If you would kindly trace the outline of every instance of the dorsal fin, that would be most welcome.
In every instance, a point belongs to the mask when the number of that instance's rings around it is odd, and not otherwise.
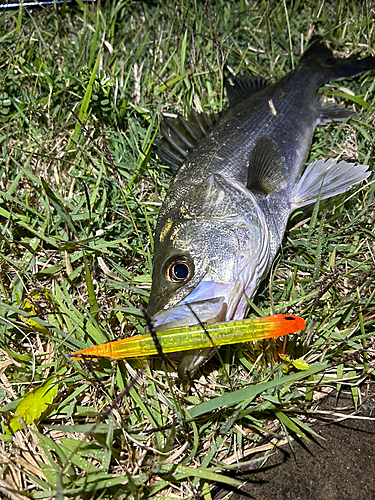
[[[168,117],[164,116],[160,126],[160,130],[164,138],[156,143],[157,149],[157,153],[160,159],[168,165],[173,173],[177,172],[187,157],[190,152],[200,140],[208,134],[217,120],[216,114],[197,114],[193,109],[187,118],[183,117],[179,114],[175,117]]]
[[[253,192],[260,192],[267,195],[274,191],[279,190],[287,183],[287,174],[285,160],[277,144],[269,136],[264,136],[259,139],[251,154],[249,162],[247,188]]]
[[[230,106],[232,106],[247,99],[250,96],[263,89],[269,85],[269,82],[260,76],[248,78],[244,77],[239,77],[231,78],[231,80],[225,79],[224,83],[228,98]]]

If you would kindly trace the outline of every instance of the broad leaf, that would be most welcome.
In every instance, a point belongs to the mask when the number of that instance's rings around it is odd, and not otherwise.
[[[46,409],[48,405],[52,403],[58,391],[58,385],[55,380],[54,375],[45,381],[42,385],[25,395],[19,402],[15,411],[16,414],[11,418],[9,425],[9,431],[7,432],[13,433],[23,428],[19,420],[21,418],[27,424],[38,420]]]

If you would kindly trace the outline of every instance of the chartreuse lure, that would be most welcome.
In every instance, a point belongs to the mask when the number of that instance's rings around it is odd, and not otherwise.
[[[167,329],[157,333],[157,339],[164,353],[168,353],[208,347],[225,345],[278,337],[298,332],[305,328],[305,321],[297,316],[276,314],[271,316],[252,319],[236,320],[208,325],[197,325]],[[78,351],[72,354],[73,359],[90,358],[106,358],[119,359],[150,356],[158,353],[154,340],[150,334],[146,334],[110,342]]]

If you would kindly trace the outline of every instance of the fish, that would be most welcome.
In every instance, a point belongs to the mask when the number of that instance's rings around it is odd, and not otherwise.
[[[172,168],[175,176],[161,207],[155,232],[152,283],[147,311],[157,332],[167,328],[203,323],[207,324],[244,318],[248,311],[248,303],[269,271],[282,243],[288,220],[293,211],[346,191],[369,176],[368,166],[332,158],[315,160],[304,169],[316,126],[356,116],[353,112],[337,104],[322,104],[316,91],[326,83],[345,77],[351,77],[375,68],[375,59],[371,56],[361,59],[356,55],[346,58],[336,58],[320,37],[315,36],[311,40],[296,69],[272,84],[261,78],[235,78],[224,82],[230,107],[219,117],[191,112],[188,117],[164,118],[161,129],[164,139],[158,147],[158,157]],[[209,347],[185,353],[179,364],[180,378],[189,379],[210,355]]]

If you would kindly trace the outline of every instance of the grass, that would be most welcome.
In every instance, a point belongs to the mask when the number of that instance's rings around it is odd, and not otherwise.
[[[70,360],[71,351],[145,330],[141,308],[146,306],[151,283],[152,237],[159,209],[172,177],[152,151],[161,112],[199,110],[220,112],[226,105],[223,89],[223,66],[235,73],[243,71],[275,79],[287,73],[298,60],[311,32],[321,34],[339,53],[371,55],[375,11],[368,3],[336,1],[287,2],[283,1],[189,2],[133,2],[121,0],[102,4],[5,12],[0,15],[0,288],[1,495],[14,499],[29,498],[83,499],[214,498],[216,486],[232,489],[242,483],[236,474],[239,460],[249,475],[264,462],[275,445],[297,435],[308,440],[315,435],[308,422],[322,396],[332,390],[350,389],[355,409],[363,403],[361,387],[372,381],[375,292],[374,281],[374,183],[319,204],[311,214],[295,213],[291,219],[283,249],[253,302],[251,315],[279,312],[299,314],[307,320],[306,331],[287,340],[222,349],[223,366],[214,360],[187,391],[178,383],[172,360],[166,373],[158,360],[83,363]],[[358,119],[317,129],[309,159],[340,156],[372,165],[374,149],[374,76],[367,74],[352,80],[335,82],[321,90],[327,99],[345,103],[358,111]]]

